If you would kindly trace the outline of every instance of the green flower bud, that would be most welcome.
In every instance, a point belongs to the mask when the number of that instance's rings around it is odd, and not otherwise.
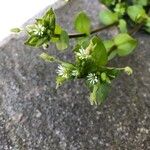
[[[133,70],[128,66],[124,68],[124,72],[128,74],[129,75],[131,75],[133,72]]]

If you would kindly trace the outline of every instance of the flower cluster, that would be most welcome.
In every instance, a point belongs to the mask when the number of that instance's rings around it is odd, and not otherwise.
[[[73,50],[75,57],[75,61],[67,62],[70,60],[61,60],[55,56],[51,56],[45,52],[39,56],[47,62],[55,62],[59,63],[57,71],[56,83],[56,87],[60,86],[67,81],[77,79],[82,79],[86,82],[91,94],[90,95],[91,104],[99,104],[103,102],[106,98],[110,90],[110,84],[120,73],[124,72],[129,75],[131,75],[133,71],[130,67],[121,68],[113,67],[109,67],[109,61],[117,56],[126,56],[133,52],[137,45],[137,40],[130,36],[135,32],[136,26],[132,30],[128,32],[128,21],[126,18],[130,19],[129,24],[138,24],[142,25],[138,30],[142,27],[144,29],[148,32],[150,32],[150,18],[146,12],[145,7],[149,6],[148,0],[144,1],[144,3],[134,0],[132,0],[133,5],[127,2],[123,2],[120,0],[103,0],[101,1],[111,9],[109,10],[107,9],[100,13],[99,16],[101,23],[106,26],[92,30],[92,23],[88,15],[84,12],[80,12],[76,17],[74,22],[74,26],[77,33],[73,34],[68,33],[56,22],[57,20],[54,12],[52,8],[47,11],[41,18],[36,19],[35,23],[30,25],[26,26],[26,30],[28,34],[28,38],[24,44],[35,47],[41,47],[42,45],[43,49],[49,48],[49,44],[54,43],[59,50],[63,50],[68,48],[70,38],[78,38]],[[105,40],[98,36],[91,36],[95,33],[103,30],[116,25],[120,32],[116,35],[110,39]],[[12,31],[16,32],[20,32],[20,29],[17,28]],[[64,0],[67,2],[68,0]]]
[[[66,66],[60,65],[58,66],[58,70],[56,71],[59,77],[60,76],[66,79],[68,79],[70,77],[78,77],[79,75],[79,71],[77,69],[73,68],[67,68]]]
[[[58,66],[58,70],[56,71],[58,75],[58,76],[62,76],[62,77],[67,79],[68,77],[68,72],[66,68],[64,66],[60,65]]]
[[[82,59],[80,60],[86,59],[90,57],[89,53],[88,55],[86,51],[81,45],[81,49],[80,47],[79,52],[76,52],[76,56],[80,59]]]
[[[87,81],[88,80],[90,84],[94,85],[94,84],[98,83],[98,78],[95,73],[89,73],[87,77]]]
[[[45,33],[44,32],[46,29],[43,25],[39,24],[36,24],[32,30],[35,35],[41,36]]]

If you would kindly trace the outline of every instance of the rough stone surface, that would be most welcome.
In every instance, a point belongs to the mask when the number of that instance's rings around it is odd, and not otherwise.
[[[119,66],[126,66],[128,65],[134,68],[134,74],[130,77],[123,75],[113,83],[112,91],[105,104],[99,107],[91,106],[88,100],[88,92],[87,90],[81,81],[67,83],[56,91],[55,87],[55,70],[57,66],[56,64],[49,64],[42,61],[38,57],[42,50],[40,49],[34,49],[24,46],[23,43],[25,36],[21,34],[19,37],[11,38],[7,44],[1,46],[0,51],[0,150],[146,150],[150,149],[150,64],[150,51],[149,46],[150,40],[149,35],[141,33],[135,36],[139,39],[140,44],[135,53],[126,58],[116,59],[112,64]],[[65,6],[57,10],[58,20],[64,27],[70,31],[73,31],[72,27],[73,17],[78,11],[83,9],[87,11],[94,20],[98,14],[100,6],[96,0],[75,0]],[[71,50],[68,50],[67,55],[59,53],[56,51],[55,47],[51,46],[48,52],[64,59],[72,59]],[[101,34],[104,38],[109,36],[106,31]],[[110,29],[112,35],[116,31],[114,30]]]

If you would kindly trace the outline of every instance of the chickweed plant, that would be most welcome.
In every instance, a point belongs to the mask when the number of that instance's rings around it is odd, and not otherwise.
[[[38,48],[41,47],[48,48],[50,44],[55,44],[57,49],[63,51],[68,48],[69,44],[69,40],[73,38],[77,39],[73,49],[71,49],[75,57],[74,62],[70,62],[67,60],[61,60],[59,59],[44,52],[40,54],[40,58],[48,62],[58,62],[58,67],[56,71],[57,76],[56,79],[56,86],[57,88],[64,83],[69,80],[75,80],[79,79],[84,80],[90,92],[89,97],[90,103],[93,105],[98,105],[102,103],[106,98],[110,90],[111,85],[113,80],[117,78],[121,73],[125,73],[131,75],[133,71],[129,66],[125,66],[121,68],[109,66],[110,64],[109,62],[116,57],[124,57],[130,54],[134,51],[138,44],[138,42],[133,36],[137,31],[142,30],[146,32],[146,33],[150,33],[150,15],[149,17],[150,0],[109,0],[98,0],[102,3],[108,8],[99,13],[99,18],[97,18],[103,26],[93,29],[92,30],[90,17],[83,11],[78,13],[75,17],[74,22],[74,27],[77,33],[69,33],[58,24],[56,20],[56,16],[53,9],[51,8],[45,12],[45,14],[40,18],[36,19],[34,23],[27,26],[23,29],[16,28],[12,29],[12,32],[18,32],[25,31],[28,37],[25,43],[26,45]],[[95,35],[95,33],[105,30],[112,27],[112,26],[116,26],[118,29],[118,34],[113,37],[113,38],[105,40],[100,37]]]

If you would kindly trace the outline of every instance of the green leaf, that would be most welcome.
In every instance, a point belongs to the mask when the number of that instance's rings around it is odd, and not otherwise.
[[[115,43],[114,42],[113,40],[107,40],[103,41],[103,43],[108,53],[111,48],[112,47],[113,47]]]
[[[57,34],[61,34],[62,30],[61,26],[57,24],[56,24],[54,33]]]
[[[13,28],[12,27],[11,32],[17,33],[21,32],[21,29],[19,28]]]
[[[90,18],[87,16],[85,12],[80,12],[76,17],[74,23],[75,29],[79,32],[87,34],[90,34],[91,24]]]
[[[144,6],[147,6],[148,4],[148,0],[133,0],[133,3],[136,4]]]
[[[45,26],[47,26],[49,30],[50,29],[52,31],[56,30],[55,29],[55,14],[52,8],[48,10],[42,18],[42,19],[44,22]]]
[[[99,104],[103,103],[106,99],[110,91],[110,87],[111,89],[110,84],[106,83],[101,83],[99,86],[97,91],[96,94],[97,99],[98,103]]]
[[[54,34],[57,35],[61,35],[62,29],[60,25],[56,24]],[[59,36],[55,36],[51,37],[51,42],[55,43],[59,41]]]
[[[114,23],[118,21],[118,17],[117,13],[114,13],[109,10],[105,10],[105,11],[100,12],[99,17],[100,17],[100,21],[105,25],[109,25]]]
[[[127,24],[125,20],[124,19],[120,19],[119,22],[118,26],[121,33],[127,33]]]
[[[107,63],[107,52],[105,47],[101,39],[97,37],[94,37],[92,40],[92,42],[94,46],[91,54],[92,58],[95,62],[98,67],[101,66],[108,64]]]
[[[51,56],[50,55],[46,53],[42,53],[41,55],[40,53],[40,56],[43,60],[47,62],[51,62],[55,60],[55,57]]]
[[[61,76],[57,76],[56,79],[56,89],[63,84],[66,80],[67,79]]]
[[[36,36],[31,36],[33,37],[29,37],[29,40],[28,38],[26,42],[25,40],[25,44],[30,46],[39,47],[43,45],[43,44],[47,42],[47,37],[41,38],[40,38]]]
[[[60,35],[59,41],[56,43],[56,45],[59,50],[63,50],[67,48],[69,44],[69,40],[68,33],[66,31],[62,31]]]
[[[150,33],[150,17],[148,17],[145,25],[145,30]]]
[[[67,67],[67,71],[68,69],[69,71],[73,69],[74,67],[74,65],[72,63],[64,62],[62,63],[62,67],[63,65],[66,69]]]
[[[77,38],[77,43],[78,45],[82,45],[83,47],[87,47],[88,43],[89,45],[90,37],[88,36],[83,37]]]
[[[108,61],[109,61],[114,58],[117,54],[117,50],[113,50],[109,55],[108,57]]]
[[[123,72],[123,69],[121,70],[117,68],[109,68],[108,70],[107,68],[107,73],[109,77],[111,80],[116,78],[118,76]]]
[[[114,5],[116,1],[117,0],[99,0],[99,1],[107,6]]]
[[[127,12],[132,21],[137,22],[135,23],[140,23],[144,20],[143,19],[147,18],[145,17],[147,16],[145,11],[142,6],[138,5],[132,5],[134,6],[129,6],[127,10]]]
[[[110,84],[106,83],[99,83],[95,85],[94,85],[92,93],[90,95],[90,99],[91,105],[95,104],[96,105],[103,103],[107,97],[109,92],[110,92]]]
[[[117,54],[120,56],[125,56],[131,53],[132,53],[132,51],[136,48],[137,44],[137,40],[133,39],[131,36],[126,33],[120,33],[122,34],[118,34],[114,39],[115,44],[117,47]]]

